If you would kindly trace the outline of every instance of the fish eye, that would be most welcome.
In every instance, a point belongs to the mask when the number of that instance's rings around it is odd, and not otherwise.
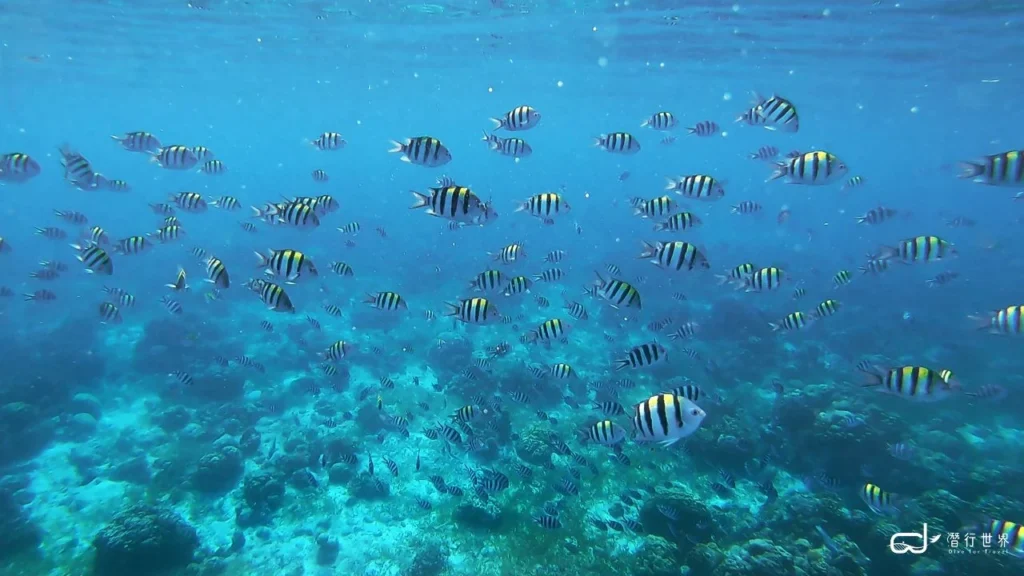
[[[699,415],[700,411],[700,410],[695,408],[691,410],[691,414],[694,416],[695,416]]]

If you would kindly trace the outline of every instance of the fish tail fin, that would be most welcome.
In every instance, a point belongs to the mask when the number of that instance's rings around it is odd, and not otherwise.
[[[408,209],[417,209],[430,206],[430,196],[416,191],[410,190],[410,191],[414,196],[417,202]]]
[[[980,163],[968,161],[958,162],[958,166],[960,170],[958,177],[964,179],[974,178],[982,175],[985,171],[985,165]]]
[[[397,153],[405,151],[405,144],[402,143],[395,140],[391,140],[390,143],[392,147],[389,149],[389,153]]]

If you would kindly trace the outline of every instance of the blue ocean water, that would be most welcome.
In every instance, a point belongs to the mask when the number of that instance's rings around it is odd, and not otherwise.
[[[150,3],[11,0],[0,7],[0,344],[0,575],[445,574],[825,575],[1019,574],[1022,560],[1021,411],[1019,247],[1023,190],[1017,55],[1024,8],[999,2],[736,3],[732,2],[288,2],[213,0]],[[206,147],[224,173],[169,169],[109,137],[147,131],[164,146]],[[460,224],[408,208],[445,176],[483,202]],[[453,159],[440,167],[402,161],[389,142],[424,136],[439,139]],[[266,276],[253,251],[299,250],[319,272]],[[711,201],[666,191],[666,178],[711,175],[726,193]],[[640,257],[644,241],[699,252],[677,272]],[[268,204],[319,215],[316,228],[252,217]],[[113,263],[113,274],[87,273],[71,242],[88,249],[92,238]],[[295,311],[271,311],[249,282],[259,278],[286,292]],[[533,153],[517,159],[489,149],[480,132],[526,141]],[[524,130],[496,130],[491,119],[531,106],[541,119]],[[1000,154],[1005,174],[962,179],[962,164]],[[625,155],[593,146],[595,136],[625,132],[641,149]],[[921,259],[896,253],[904,241],[931,236],[940,252]],[[446,305],[474,297],[488,323],[462,322]],[[700,224],[684,231],[654,231],[655,225],[685,211]],[[368,294],[400,294],[405,306],[382,311],[364,302]],[[167,215],[151,205],[173,207],[182,237],[159,241]],[[772,123],[773,95],[798,114],[798,124]],[[114,252],[121,240],[145,235],[152,246],[139,255]],[[675,406],[697,430],[667,447],[651,441],[679,435]],[[473,291],[469,283],[488,269],[503,274],[495,290]],[[671,112],[678,125],[662,132],[640,124],[659,111]],[[223,263],[231,285],[206,283],[209,256]],[[515,275],[531,278],[530,293],[503,294]],[[345,141],[337,150],[321,150],[311,142],[335,132]],[[1015,326],[978,331],[1001,309]],[[768,182],[778,161],[806,171]],[[494,257],[513,244],[526,256],[509,264]],[[617,443],[602,445],[592,427],[604,421]],[[197,193],[209,207],[194,212],[182,193]],[[570,328],[544,343],[549,319]],[[704,121],[716,124],[707,137],[686,131]],[[744,262],[753,265],[731,282],[718,281]],[[181,266],[190,290],[171,290]],[[776,148],[771,160],[750,158],[763,147]],[[320,357],[341,340],[344,357]]]

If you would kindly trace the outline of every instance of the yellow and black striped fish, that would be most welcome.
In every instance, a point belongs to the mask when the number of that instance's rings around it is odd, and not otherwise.
[[[791,184],[814,185],[825,185],[833,183],[844,177],[848,172],[848,167],[836,155],[823,151],[814,151],[805,153],[800,153],[783,162],[777,163],[775,172],[769,177],[768,181],[784,178]]]
[[[671,231],[676,232],[686,230],[692,228],[701,226],[702,222],[700,218],[691,212],[681,212],[673,215],[663,222],[655,224],[654,231]]]
[[[479,273],[470,283],[470,288],[474,290],[486,292],[500,290],[505,287],[505,279],[500,270],[489,269]]]
[[[85,265],[88,272],[103,275],[113,275],[113,262],[107,253],[96,244],[86,244],[84,245],[72,244],[71,247],[78,251],[76,258]]]
[[[531,215],[542,218],[551,218],[557,215],[564,214],[570,211],[571,207],[558,193],[547,192],[532,196],[521,204],[515,212],[528,211]]]
[[[220,175],[226,173],[227,169],[226,165],[220,160],[215,159],[207,161],[199,168],[198,172],[204,173],[210,175]]]
[[[492,259],[501,261],[504,264],[511,264],[519,260],[527,257],[526,251],[520,243],[513,243],[504,247],[497,253],[492,254]]]
[[[8,182],[21,183],[27,181],[41,173],[41,167],[36,160],[32,158],[27,154],[14,152],[16,153],[10,153],[0,154],[0,182]]]
[[[678,271],[684,270],[691,271],[696,268],[709,269],[710,264],[703,253],[692,244],[680,241],[648,243],[644,241],[644,251],[640,254],[639,259],[650,259],[650,262],[663,269]]]
[[[775,290],[780,287],[785,277],[784,271],[776,267],[766,267],[758,270],[745,279],[746,292],[758,292]]]
[[[247,287],[258,294],[263,303],[267,305],[269,309],[278,312],[294,313],[295,309],[289,297],[283,288],[273,283],[260,279],[252,279],[247,283]]]
[[[497,152],[501,155],[518,159],[532,155],[532,147],[524,140],[520,138],[501,138],[495,135],[483,132],[483,140],[488,143],[488,147],[493,151]]]
[[[320,354],[321,359],[328,361],[337,361],[343,359],[352,349],[352,345],[343,340],[338,340],[332,344],[322,352]]]
[[[643,201],[636,206],[634,211],[634,215],[646,218],[667,216],[671,214],[676,210],[677,206],[676,202],[668,195],[663,196]]]
[[[602,134],[594,139],[594,146],[599,147],[608,152],[620,154],[634,154],[640,151],[641,147],[635,137],[628,133],[622,132],[615,132],[608,134]]]
[[[626,430],[611,420],[602,420],[586,428],[586,437],[598,444],[611,446],[622,442],[626,436]]]
[[[982,157],[979,161],[971,161],[961,162],[961,171],[960,178],[971,179],[975,182],[993,186],[1010,187],[1024,187],[1024,150],[1015,150]]]
[[[482,224],[488,217],[489,208],[470,188],[463,186],[451,186],[440,188],[429,188],[430,194],[424,194],[416,191],[412,191],[417,202],[409,208],[411,209],[428,208],[427,213],[431,215],[469,224]]]
[[[272,224],[286,224],[301,228],[314,228],[320,226],[320,220],[313,207],[298,201],[290,201],[276,204],[272,203],[265,204],[263,208],[251,207],[254,213],[252,217],[262,219],[266,222]]]
[[[392,311],[401,309],[405,310],[409,308],[404,298],[396,292],[385,291],[376,293],[368,293],[363,302],[381,310],[385,310]]]
[[[755,102],[753,106],[737,118],[736,122],[743,122],[749,125],[763,127],[767,129],[793,133],[799,131],[799,117],[796,107],[788,100],[776,95],[766,98],[755,94]]]
[[[633,307],[638,309],[642,309],[642,302],[640,293],[634,286],[625,281],[614,279],[605,280],[599,273],[595,271],[597,278],[593,286],[585,291],[585,294],[602,299],[614,308],[625,307]]]
[[[526,105],[522,105],[516,107],[500,118],[490,118],[495,125],[494,130],[503,129],[510,131],[518,131],[531,129],[537,125],[541,119],[541,114],[535,109]]]
[[[893,515],[899,511],[896,507],[893,495],[883,490],[875,484],[867,483],[860,489],[860,497],[867,505],[872,512],[882,515]]]
[[[408,163],[431,167],[443,166],[452,160],[451,153],[439,139],[429,136],[419,136],[405,139],[405,142],[392,141],[392,147],[389,152],[402,154],[401,160]]]
[[[262,268],[267,275],[284,278],[286,284],[292,284],[303,275],[318,276],[318,271],[312,260],[302,252],[290,249],[277,250],[271,249],[265,255],[258,252],[254,252],[259,260],[257,267]]]
[[[691,400],[671,393],[659,393],[634,406],[633,425],[635,434],[634,440],[640,442],[658,441],[662,446],[670,446],[679,440],[692,434],[699,428],[706,415],[704,411]]]
[[[571,329],[571,325],[562,321],[563,320],[557,318],[547,320],[542,323],[529,334],[525,336],[528,343],[542,342],[549,344],[554,341],[566,341],[567,335]]]
[[[655,113],[641,124],[641,127],[649,127],[656,130],[661,130],[661,131],[673,129],[677,126],[678,122],[675,116],[671,112],[663,111]]]
[[[1005,308],[992,311],[990,315],[985,317],[971,316],[970,319],[976,322],[979,330],[987,330],[992,333],[997,334],[1005,334],[1020,335],[1024,333],[1024,305],[1012,305]]]
[[[313,170],[311,174],[314,181],[322,183],[329,181],[329,176],[327,172],[321,169]]]
[[[206,262],[206,268],[208,277],[206,281],[211,283],[218,288],[227,289],[230,284],[229,275],[223,262],[216,257],[210,256]]]
[[[207,203],[199,193],[193,192],[182,192],[177,194],[171,194],[168,199],[174,203],[179,208],[187,212],[194,213],[206,212],[208,206]]]
[[[656,342],[648,342],[632,348],[625,358],[620,359],[615,362],[615,370],[621,370],[627,368],[641,368],[650,366],[656,364],[667,362],[667,349],[663,346]]]
[[[161,148],[153,153],[152,160],[164,169],[185,170],[192,169],[199,161],[199,159],[194,151],[189,147],[181,145],[171,145]]]
[[[136,255],[146,251],[153,246],[145,236],[132,236],[119,240],[115,246],[114,251],[120,254],[127,255]]]
[[[946,381],[939,372],[925,367],[913,366],[903,366],[886,370],[879,367],[862,364],[858,365],[858,369],[865,373],[870,380],[863,387],[880,387],[880,391],[918,402],[933,402],[943,400],[951,396],[960,386],[958,381],[951,377]]]
[[[122,316],[118,307],[114,304],[110,302],[102,302],[99,306],[99,313],[102,323],[121,324],[122,322]]]
[[[839,301],[832,299],[826,299],[817,305],[815,309],[815,313],[818,318],[822,318],[833,315],[838,311],[841,306]]]
[[[797,311],[787,315],[777,322],[770,324],[772,331],[792,331],[801,330],[807,327],[813,322],[814,318],[801,311]]]
[[[505,288],[504,295],[507,296],[517,295],[530,292],[532,281],[525,276],[520,275],[511,278]]]
[[[112,135],[111,138],[119,143],[126,150],[133,152],[155,152],[161,149],[162,146],[158,138],[152,134],[144,131],[136,131],[132,132],[128,132],[121,136]]]
[[[460,301],[459,303],[445,303],[448,308],[445,316],[453,316],[465,323],[478,324],[490,323],[500,321],[501,317],[497,307],[485,298],[475,297]]]
[[[833,283],[836,288],[846,285],[850,283],[852,279],[851,273],[847,270],[841,270],[834,275],[833,279]]]
[[[883,247],[879,258],[883,260],[898,259],[905,263],[920,262],[933,262],[956,256],[958,252],[952,244],[936,236],[919,236],[901,241],[898,245],[890,247]]]
[[[156,232],[148,234],[149,237],[154,237],[162,243],[172,242],[180,239],[186,235],[185,230],[180,226],[170,225],[172,226],[164,226],[158,229]]]
[[[353,268],[348,264],[344,262],[339,261],[335,261],[330,264],[330,268],[335,274],[343,276],[353,276],[354,272]]]
[[[324,132],[314,140],[310,141],[312,145],[320,150],[327,151],[340,150],[344,148],[347,143],[339,132]]]
[[[691,200],[714,201],[724,197],[725,192],[723,183],[711,176],[703,174],[694,174],[667,179],[666,190],[671,190]]]

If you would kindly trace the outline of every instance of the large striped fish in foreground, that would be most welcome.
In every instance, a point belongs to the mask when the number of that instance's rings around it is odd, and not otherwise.
[[[634,442],[658,442],[663,446],[670,446],[679,440],[693,434],[700,426],[707,414],[691,400],[669,393],[659,393],[634,406],[633,424],[634,430]]]
[[[993,310],[989,316],[969,316],[971,320],[977,323],[977,330],[987,330],[991,333],[996,334],[1004,334],[1019,335],[1024,334],[1024,322],[1021,321],[1024,316],[1024,305],[1012,305],[1005,308],[997,310]]]

